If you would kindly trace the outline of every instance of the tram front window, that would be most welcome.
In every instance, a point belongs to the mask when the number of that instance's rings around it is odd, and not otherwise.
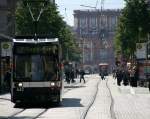
[[[44,81],[52,80],[56,80],[57,76],[57,65],[56,61],[52,60],[54,59],[48,56],[42,55],[26,55],[22,56],[20,55],[16,55],[15,58],[14,76],[15,81],[16,80],[29,81],[41,81],[46,80]]]

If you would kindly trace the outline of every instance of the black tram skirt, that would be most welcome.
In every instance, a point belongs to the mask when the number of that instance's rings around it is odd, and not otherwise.
[[[15,88],[13,89],[13,93],[12,102],[16,103],[19,102],[34,102],[32,103],[39,102],[46,102],[50,101],[55,102],[59,102],[60,100],[60,96],[61,98],[60,94],[61,90],[57,88],[53,88],[44,87],[40,88],[24,88],[23,90],[19,90]]]

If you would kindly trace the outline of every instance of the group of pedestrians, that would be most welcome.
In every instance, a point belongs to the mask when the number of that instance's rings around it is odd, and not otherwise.
[[[85,82],[85,77],[84,79],[85,71],[82,69],[78,70],[77,68],[76,70],[73,68],[67,68],[66,66],[65,71],[65,79],[67,83],[72,83],[76,82],[75,79],[76,78],[80,77],[78,78],[80,78],[80,83],[83,79],[84,84]]]
[[[74,70],[72,68],[71,70],[67,69],[65,71],[65,78],[67,83],[71,83],[69,82],[74,83],[75,82],[74,78],[75,78]]]
[[[123,66],[119,65],[118,64],[117,68],[112,72],[116,74],[113,74],[114,78],[117,79],[117,85],[120,86],[122,82],[124,86],[125,84],[125,86],[129,85],[133,87],[137,87],[137,83],[138,77],[136,65],[129,63],[128,64]]]

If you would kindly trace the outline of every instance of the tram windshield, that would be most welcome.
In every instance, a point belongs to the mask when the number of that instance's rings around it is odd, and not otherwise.
[[[23,52],[19,51],[19,53],[15,52],[14,57],[14,65],[15,63],[14,70],[14,80],[31,81],[42,81],[57,80],[58,76],[58,53],[57,49],[55,52],[54,49],[52,53],[51,51],[47,53],[41,51],[39,52],[34,51],[34,53],[31,52],[26,54],[25,52],[23,55]],[[29,48],[28,51],[30,51]]]

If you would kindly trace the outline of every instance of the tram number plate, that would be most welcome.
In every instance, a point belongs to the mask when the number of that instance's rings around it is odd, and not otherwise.
[[[21,88],[17,88],[17,91],[23,91],[25,89]]]

